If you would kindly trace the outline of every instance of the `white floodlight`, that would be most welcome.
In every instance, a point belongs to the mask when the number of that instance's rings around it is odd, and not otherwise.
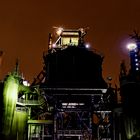
[[[27,82],[29,81],[24,80],[23,83],[24,86],[29,86],[31,85]]]
[[[56,32],[58,36],[59,35],[60,36],[63,31],[63,28],[61,27],[59,27]]]
[[[127,45],[127,49],[130,51],[135,50],[137,48],[137,44],[135,43],[130,43]]]
[[[52,48],[56,48],[56,44],[54,44],[56,43],[52,44]]]
[[[88,44],[85,44],[85,46],[88,50],[90,48],[90,44],[86,43]]]

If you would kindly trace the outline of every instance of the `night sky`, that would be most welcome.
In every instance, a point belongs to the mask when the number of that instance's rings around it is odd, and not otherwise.
[[[23,0],[0,0],[0,50],[4,51],[2,64],[0,68],[0,79],[3,79],[7,73],[11,72],[14,68],[17,57],[19,60],[19,67],[21,72],[24,76],[30,83],[37,75],[42,69],[43,63],[43,59],[42,57],[43,51],[47,50],[48,38],[48,34],[53,31],[53,26],[60,26],[65,28],[69,28],[76,29],[83,27],[90,27],[86,36],[86,41],[91,44],[92,48],[90,49],[95,49],[104,54],[103,69],[103,76],[106,81],[106,76],[112,76],[114,84],[118,81],[119,73],[119,66],[122,59],[125,59],[128,66],[129,66],[129,61],[128,52],[125,47],[127,43],[129,37],[128,35],[132,33],[134,29],[140,31],[140,0],[72,0],[68,1],[64,0]]]

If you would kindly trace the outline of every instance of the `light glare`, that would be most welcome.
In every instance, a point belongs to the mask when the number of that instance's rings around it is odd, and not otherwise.
[[[63,33],[63,28],[59,27],[61,28],[58,28],[56,32],[58,34],[56,35],[61,35],[62,31]]]
[[[131,51],[136,49],[137,47],[138,46],[134,43],[130,43],[127,45],[127,49]]]
[[[52,47],[55,48],[56,46],[56,44],[52,44]]]
[[[85,44],[85,46],[87,49],[91,47],[90,46],[89,44]]]

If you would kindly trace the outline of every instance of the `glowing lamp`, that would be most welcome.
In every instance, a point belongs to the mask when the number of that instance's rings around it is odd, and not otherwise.
[[[52,44],[52,48],[56,48],[56,44]]]
[[[27,82],[29,81],[24,80],[23,83],[24,86],[29,86],[31,85]]]
[[[134,43],[130,43],[127,45],[127,49],[130,51],[135,50],[137,47],[138,46]]]
[[[85,44],[85,46],[87,49],[91,47],[90,46],[89,44]]]
[[[61,35],[62,31],[63,33],[63,27],[62,29],[61,27],[57,29],[56,33],[57,35]]]

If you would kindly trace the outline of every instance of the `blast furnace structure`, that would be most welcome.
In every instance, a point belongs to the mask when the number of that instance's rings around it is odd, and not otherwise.
[[[88,49],[89,45],[86,43],[84,38],[87,33],[87,28],[73,29],[56,28],[56,35],[49,34],[48,51],[43,53],[44,64],[41,72],[36,77],[31,85],[24,85],[24,81],[19,75],[17,69],[6,77],[5,82],[1,84],[3,88],[2,107],[2,121],[1,134],[4,139],[10,139],[11,137],[14,139],[27,140],[113,140],[114,138],[113,110],[116,104],[116,95],[113,88],[103,79],[102,72],[102,64],[104,57],[96,51],[92,51]],[[15,85],[15,90],[12,85],[13,84]],[[6,123],[10,120],[10,124]]]

